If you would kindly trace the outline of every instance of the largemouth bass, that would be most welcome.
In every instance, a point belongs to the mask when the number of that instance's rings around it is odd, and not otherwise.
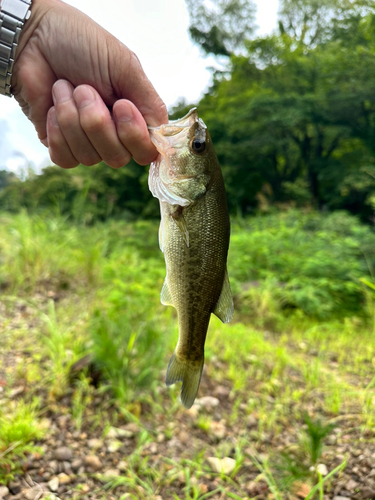
[[[194,107],[185,117],[157,127],[149,127],[150,136],[160,155],[151,165],[149,175],[149,187],[153,195],[160,200],[161,220],[159,234],[159,243],[165,257],[167,274],[161,293],[161,303],[175,307],[178,315],[179,337],[176,349],[169,362],[166,378],[167,386],[182,380],[181,400],[186,409],[191,407],[197,395],[204,363],[204,346],[211,313],[215,314],[225,323],[231,321],[233,314],[233,305],[226,265],[230,233],[230,224],[222,173],[207,128]]]

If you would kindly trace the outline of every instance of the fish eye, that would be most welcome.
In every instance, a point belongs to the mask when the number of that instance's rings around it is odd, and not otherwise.
[[[200,154],[204,152],[206,147],[206,143],[204,139],[202,138],[196,137],[191,140],[191,148],[193,151],[194,152]]]

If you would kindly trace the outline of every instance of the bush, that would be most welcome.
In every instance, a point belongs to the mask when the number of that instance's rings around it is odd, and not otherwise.
[[[229,272],[234,290],[244,305],[249,297],[249,289],[254,288],[264,292],[264,282],[273,284],[272,296],[284,310],[297,309],[308,315],[323,319],[333,316],[345,316],[362,313],[365,300],[364,286],[359,279],[373,275],[375,259],[375,235],[371,228],[360,223],[357,218],[344,212],[328,214],[314,212],[308,213],[293,210],[283,213],[257,217],[243,221],[235,222],[231,242],[229,265]]]

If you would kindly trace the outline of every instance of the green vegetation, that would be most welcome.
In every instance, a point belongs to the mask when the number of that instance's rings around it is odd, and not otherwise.
[[[294,210],[246,219],[233,220],[229,267],[236,304],[236,319],[226,326],[212,316],[206,347],[206,367],[200,395],[215,395],[216,387],[228,387],[229,399],[223,399],[218,412],[202,408],[191,418],[178,401],[179,387],[166,388],[163,379],[167,363],[176,341],[177,329],[175,310],[160,305],[160,292],[166,270],[157,241],[157,223],[110,221],[92,226],[77,225],[54,215],[2,214],[0,220],[0,265],[3,344],[0,353],[0,382],[5,379],[2,403],[0,455],[0,482],[5,482],[20,471],[28,455],[39,455],[43,434],[51,435],[42,415],[71,415],[72,431],[106,433],[108,428],[133,421],[143,429],[125,459],[129,467],[118,477],[98,476],[104,487],[145,499],[159,494],[179,498],[257,498],[257,492],[266,487],[277,498],[284,498],[298,487],[305,488],[311,500],[327,493],[345,468],[345,455],[339,464],[329,459],[337,439],[354,429],[353,446],[371,442],[375,436],[373,370],[375,354],[374,325],[373,230],[345,212],[322,215],[316,212]],[[229,474],[213,472],[207,461],[208,456],[234,458],[234,470]],[[193,436],[177,459],[171,443],[179,437],[181,423]],[[150,445],[163,447],[157,466],[149,453]],[[320,463],[329,464],[329,475],[321,475]],[[90,361],[77,370],[76,365],[85,357]],[[13,391],[21,386],[21,393],[14,398]],[[252,481],[253,495],[245,488]],[[213,488],[205,491],[207,480]],[[229,433],[235,441],[223,437]]]

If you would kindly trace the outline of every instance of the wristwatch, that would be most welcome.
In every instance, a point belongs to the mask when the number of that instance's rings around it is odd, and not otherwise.
[[[32,0],[1,0],[0,21],[0,94],[11,96],[11,78],[15,56],[21,32],[25,22],[30,16],[30,9]]]

